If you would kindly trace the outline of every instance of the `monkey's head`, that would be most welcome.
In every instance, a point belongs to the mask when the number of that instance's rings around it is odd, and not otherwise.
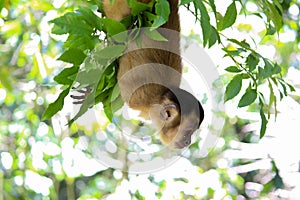
[[[190,145],[191,141],[191,137],[194,132],[198,129],[204,118],[204,111],[199,101],[191,94],[186,91],[179,88],[172,88],[167,90],[163,96],[159,105],[155,105],[151,110],[151,114],[153,121],[157,124],[160,129],[159,135],[162,142],[163,143],[168,146],[175,149],[180,149]]]

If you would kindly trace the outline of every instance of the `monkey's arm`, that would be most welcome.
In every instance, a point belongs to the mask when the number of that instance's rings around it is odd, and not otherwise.
[[[109,1],[111,0],[103,0],[103,2],[105,13],[107,17],[113,19],[117,21],[119,21],[126,17],[126,16],[130,15],[131,11],[127,3],[127,0],[114,0],[113,4]],[[139,2],[146,3],[146,4],[151,2],[153,0],[136,0]]]
[[[119,21],[130,14],[130,9],[127,4],[127,1],[125,0],[114,0],[113,4],[109,1],[111,0],[103,0],[104,9],[105,11],[105,15],[109,18]]]

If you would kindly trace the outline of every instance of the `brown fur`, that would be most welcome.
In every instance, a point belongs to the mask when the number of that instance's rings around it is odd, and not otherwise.
[[[120,87],[122,99],[132,108],[141,111],[141,116],[147,118],[149,117],[153,119],[159,128],[161,128],[160,137],[163,143],[176,148],[181,148],[190,144],[185,138],[188,133],[190,141],[191,130],[192,132],[199,127],[193,124],[200,124],[203,119],[203,112],[202,107],[198,109],[198,102],[192,95],[178,88],[181,80],[182,66],[180,55],[180,25],[178,11],[178,0],[169,0],[170,7],[171,11],[168,22],[161,27],[169,30],[158,30],[169,41],[165,42],[155,41],[142,34],[142,39],[141,48],[138,48],[135,42],[128,45],[127,53],[119,59],[118,83]],[[130,14],[130,9],[125,0],[115,0],[113,6],[109,0],[103,0],[105,13],[108,18],[111,18],[119,21]],[[173,88],[180,93],[184,92],[183,98],[192,96],[189,100],[184,100],[184,103],[190,104],[196,108],[187,114],[180,111],[181,106],[172,93],[169,88]],[[164,111],[167,117],[162,121],[161,116]],[[140,2],[147,3],[151,2],[151,0],[139,0]],[[139,87],[138,83],[145,83]],[[186,131],[186,126],[190,130]],[[176,105],[174,106],[166,106],[168,105]]]

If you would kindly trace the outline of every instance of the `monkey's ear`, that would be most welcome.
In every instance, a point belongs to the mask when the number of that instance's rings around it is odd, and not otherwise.
[[[165,105],[164,105],[160,113],[160,116],[161,120],[165,121],[166,122],[171,122],[179,115],[178,108],[176,104],[167,104]]]

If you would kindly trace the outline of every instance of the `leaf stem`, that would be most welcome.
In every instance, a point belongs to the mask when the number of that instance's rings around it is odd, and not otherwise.
[[[257,79],[255,78],[251,72],[244,67],[243,66],[243,65],[236,60],[232,55],[228,54],[228,55],[233,61],[236,65],[236,66],[241,68],[242,70],[246,72],[253,81],[253,83],[255,84],[255,88],[256,90],[258,86],[257,82]],[[222,41],[220,42],[223,47],[226,48]]]

